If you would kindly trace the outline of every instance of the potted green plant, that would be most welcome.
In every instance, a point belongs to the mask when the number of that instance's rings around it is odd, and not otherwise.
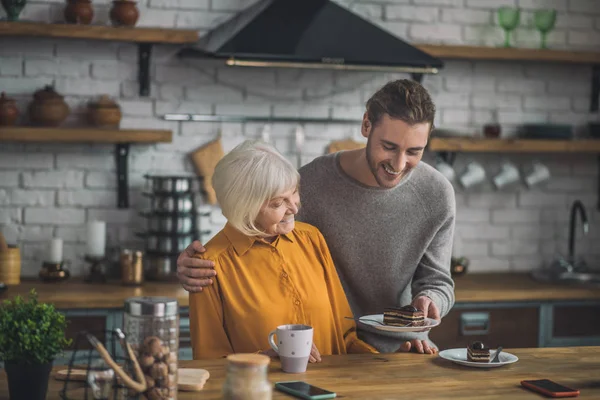
[[[6,299],[0,307],[0,359],[4,362],[8,380],[10,400],[25,399],[32,400],[45,399],[49,377],[54,357],[72,342],[65,337],[66,323],[65,317],[50,304],[38,303],[36,291],[32,290],[29,295],[29,300],[25,301],[21,296],[16,296],[13,301]]]

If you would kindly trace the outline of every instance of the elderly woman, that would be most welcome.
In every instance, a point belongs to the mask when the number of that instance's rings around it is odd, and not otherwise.
[[[377,353],[376,349],[359,339],[356,334],[354,321],[344,317],[353,316],[327,246],[321,232],[316,227],[294,220],[300,206],[298,190],[299,175],[295,167],[273,148],[263,143],[245,142],[230,152],[217,164],[213,177],[213,186],[227,224],[206,246],[207,252],[195,256],[214,261],[217,273],[214,283],[199,293],[190,294],[190,326],[194,359],[223,357],[230,353],[247,352],[262,352],[274,356],[268,343],[269,332],[281,324],[305,324],[314,327],[313,346],[310,362],[320,361],[320,354]]]

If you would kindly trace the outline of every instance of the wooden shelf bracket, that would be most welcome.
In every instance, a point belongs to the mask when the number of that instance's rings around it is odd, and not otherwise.
[[[128,159],[130,144],[128,143],[118,143],[115,150],[117,179],[117,199],[118,209],[129,208],[128,187]]]

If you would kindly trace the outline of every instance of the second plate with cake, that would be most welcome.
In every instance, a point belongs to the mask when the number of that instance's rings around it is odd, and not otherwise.
[[[384,324],[384,314],[375,314],[373,315],[366,315],[359,318],[359,322],[363,324],[368,325],[376,329],[384,331],[393,332],[420,332],[427,331],[436,326],[439,325],[440,321],[433,319],[429,318],[425,318],[422,326],[396,326],[388,325]]]
[[[487,361],[483,362],[479,361],[469,361],[467,348],[457,348],[455,349],[448,349],[439,352],[439,357],[461,365],[478,368],[492,368],[499,367],[517,362],[518,361],[518,357],[510,353],[503,351],[500,353],[498,362],[493,362]],[[494,358],[496,350],[491,350],[490,358]]]

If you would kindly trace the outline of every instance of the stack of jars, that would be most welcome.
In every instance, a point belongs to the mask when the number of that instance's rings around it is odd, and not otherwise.
[[[199,239],[200,230],[196,204],[199,190],[199,178],[191,176],[167,176],[145,175],[148,190],[144,193],[150,200],[149,210],[142,213],[147,221],[147,230],[140,235],[145,238],[147,261],[146,259],[145,275],[148,279],[163,281],[175,280],[177,255],[182,251],[194,240]]]

